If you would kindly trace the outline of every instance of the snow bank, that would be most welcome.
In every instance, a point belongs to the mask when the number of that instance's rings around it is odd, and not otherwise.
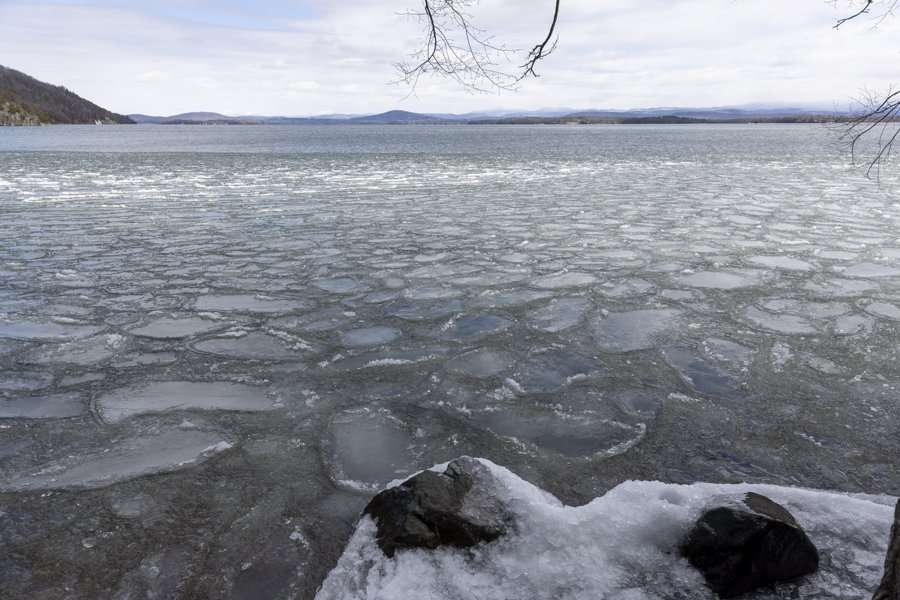
[[[595,600],[698,600],[716,597],[704,586],[701,576],[677,555],[677,544],[703,510],[716,496],[756,491],[788,507],[818,547],[822,557],[820,571],[801,583],[800,598],[867,598],[879,581],[896,499],[885,496],[852,495],[766,485],[666,484],[655,482],[626,482],[583,507],[570,507],[507,470],[484,459],[478,459],[491,469],[496,481],[496,495],[507,502],[518,519],[517,531],[493,543],[467,550],[452,549],[400,551],[393,560],[385,557],[375,542],[375,526],[370,517],[363,517],[338,563],[320,589],[316,600],[408,599],[423,600],[529,600],[548,599]],[[750,595],[757,599],[786,598],[795,585]]]

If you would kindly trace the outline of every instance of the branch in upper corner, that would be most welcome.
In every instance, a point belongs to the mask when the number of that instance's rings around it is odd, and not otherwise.
[[[841,137],[847,143],[854,163],[861,156],[865,156],[866,175],[880,177],[881,168],[891,157],[900,138],[900,92],[890,89],[883,97],[867,91],[858,102],[859,106],[843,129]],[[854,13],[837,21],[834,27],[836,30],[849,21],[871,14],[877,10],[874,16],[875,26],[894,14],[900,4],[900,0],[855,0],[850,4],[860,7]]]
[[[855,13],[847,17],[842,18],[838,19],[838,20],[834,26],[834,29],[838,29],[845,23],[855,19],[869,12],[875,0],[864,0],[864,5]]]
[[[558,42],[558,38],[554,38],[558,22],[560,6],[560,0],[555,0],[554,12],[552,20],[547,34],[543,41],[536,45],[534,47],[529,54],[526,63],[522,65],[523,71],[517,80],[521,80],[530,75],[536,77],[538,76],[535,70],[535,65],[555,50]]]
[[[535,65],[551,53],[556,47],[556,34],[561,0],[554,0],[554,13],[548,32],[544,39],[533,47],[526,57],[526,62],[518,68],[510,69],[514,55],[521,51],[497,43],[492,36],[474,25],[469,10],[478,0],[422,0],[422,10],[404,13],[422,23],[425,41],[421,49],[412,55],[411,60],[396,65],[402,82],[407,84],[414,90],[422,75],[435,74],[451,79],[465,89],[475,92],[492,92],[515,89],[518,83],[530,75],[536,76]]]
[[[854,162],[860,156],[867,156],[866,161],[867,166],[866,175],[870,177],[874,174],[879,177],[881,168],[893,154],[895,145],[900,137],[900,90],[889,90],[886,95],[881,96],[868,92],[859,101],[860,108],[846,126],[841,137],[848,145]]]
[[[883,5],[884,9],[878,11],[875,16],[875,24],[876,26],[888,17],[893,15],[900,5],[900,0],[854,0],[849,4],[854,5],[861,4],[860,8],[852,14],[846,17],[838,19],[835,24],[833,29],[838,29],[847,22],[855,20],[865,15],[869,15],[877,7]],[[838,0],[833,0],[833,4],[838,5]]]

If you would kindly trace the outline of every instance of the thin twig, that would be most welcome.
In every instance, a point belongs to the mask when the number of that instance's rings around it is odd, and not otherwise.
[[[554,0],[554,13],[547,35],[526,56],[526,62],[512,72],[503,66],[510,64],[512,55],[521,52],[496,43],[493,38],[474,25],[468,10],[478,0],[422,0],[422,10],[404,13],[419,20],[423,25],[425,42],[419,51],[411,55],[412,61],[395,65],[400,73],[400,81],[414,89],[422,75],[433,73],[451,79],[469,91],[478,92],[491,92],[516,89],[518,83],[528,76],[537,76],[534,66],[556,48],[555,36],[558,25],[561,0]]]
[[[845,23],[855,19],[863,15],[868,13],[871,7],[875,0],[865,0],[865,5],[857,12],[847,17],[839,19],[834,26],[834,29],[838,29]]]

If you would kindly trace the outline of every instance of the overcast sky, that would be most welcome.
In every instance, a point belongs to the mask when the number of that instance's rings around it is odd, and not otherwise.
[[[793,0],[562,0],[558,50],[540,66],[541,79],[527,81],[518,92],[499,95],[472,95],[441,79],[423,79],[412,97],[406,87],[390,84],[398,76],[393,66],[423,42],[420,26],[400,13],[418,5],[417,0],[0,0],[0,63],[62,86],[119,113],[172,114],[203,109],[228,114],[306,115],[332,113],[373,113],[395,108],[424,112],[462,112],[492,108],[533,109],[546,107],[617,108],[660,106],[715,106],[751,103],[800,103],[841,107],[865,88],[882,91],[900,81],[900,16],[873,27],[872,19],[854,22],[835,32],[834,20],[848,12],[848,0]],[[552,12],[551,0],[483,0],[473,12],[477,22],[509,47],[529,47],[542,37]]]

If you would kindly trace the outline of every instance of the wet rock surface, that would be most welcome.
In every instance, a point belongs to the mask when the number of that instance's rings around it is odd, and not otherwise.
[[[377,543],[387,556],[392,557],[399,550],[417,548],[434,549],[443,546],[468,547],[492,541],[504,534],[512,525],[512,516],[493,493],[491,474],[480,462],[469,458],[460,458],[451,462],[443,473],[426,470],[397,486],[381,492],[374,497],[363,512],[375,520],[377,528]]]
[[[680,547],[680,552],[691,564],[702,572],[708,586],[723,598],[735,597],[759,588],[795,579],[816,572],[819,564],[818,550],[791,514],[782,506],[762,495],[752,492],[725,505],[708,510],[701,516]]]

